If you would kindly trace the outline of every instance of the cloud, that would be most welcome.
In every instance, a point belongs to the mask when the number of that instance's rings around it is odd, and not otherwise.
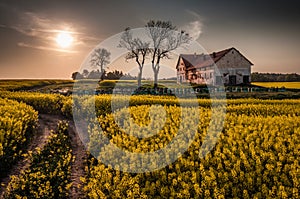
[[[200,36],[202,32],[203,22],[202,24],[201,16],[195,12],[191,10],[186,10],[187,13],[192,16],[193,19],[189,22],[181,27],[181,29],[186,31],[194,40],[197,40]]]
[[[58,52],[71,53],[78,53],[78,51],[75,51],[63,49],[48,47],[35,45],[29,44],[22,42],[20,42],[19,41],[18,46],[23,47],[32,48],[42,50],[54,51]]]
[[[182,27],[182,29],[186,31],[194,40],[197,40],[200,36],[200,35],[202,32],[202,23],[199,21],[194,21],[190,22]]]
[[[84,47],[90,47],[93,42],[93,44],[100,39],[98,39],[92,36],[87,35],[83,33],[76,31],[72,24],[64,22],[60,20],[56,19],[52,19],[44,17],[40,14],[30,12],[26,12],[21,14],[20,19],[21,17],[20,23],[8,27],[3,25],[3,28],[9,28],[14,30],[22,34],[35,39],[33,43],[38,43],[41,45],[34,45],[28,42],[21,42],[17,45],[23,47],[28,47],[43,50],[48,50],[62,52],[73,53],[78,51],[72,51],[63,49],[59,49],[55,48],[55,40],[58,33],[63,32],[68,32],[73,36],[74,40],[73,45],[73,49],[79,46]]]
[[[78,33],[72,30],[71,25],[66,23],[62,23],[54,19],[50,19],[34,13],[28,12],[26,12],[22,14],[21,19],[21,23],[17,24],[18,25],[11,26],[11,28],[27,36],[36,37],[38,38],[49,39],[49,36],[63,31],[67,31],[71,33],[72,34],[78,34]]]

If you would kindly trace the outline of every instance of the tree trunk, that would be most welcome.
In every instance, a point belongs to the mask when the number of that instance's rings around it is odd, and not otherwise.
[[[139,88],[142,84],[141,85],[142,77],[142,71],[141,68],[138,74],[138,86]]]
[[[160,60],[160,56],[158,56],[155,64],[154,65],[155,60],[155,56],[154,55],[152,62],[152,67],[154,74],[154,89],[157,89],[158,87],[158,77],[160,66],[159,67]]]
[[[101,70],[100,74],[101,72],[100,80],[103,81],[104,77],[103,78],[104,72],[103,67],[101,67],[100,72]]]
[[[153,71],[154,73],[154,89],[158,88],[158,77],[159,69]]]

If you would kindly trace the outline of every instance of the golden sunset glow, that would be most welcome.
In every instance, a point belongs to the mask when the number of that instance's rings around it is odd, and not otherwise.
[[[62,48],[66,48],[70,46],[71,46],[71,45],[73,41],[73,37],[70,33],[66,32],[61,32],[57,35],[56,39],[56,43]]]

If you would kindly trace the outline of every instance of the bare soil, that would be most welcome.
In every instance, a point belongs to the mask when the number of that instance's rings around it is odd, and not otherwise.
[[[48,138],[51,133],[51,130],[55,130],[57,127],[57,123],[62,120],[68,121],[69,125],[69,134],[71,145],[72,150],[72,154],[75,158],[71,165],[72,172],[71,176],[72,186],[70,190],[70,198],[86,198],[82,189],[83,186],[80,177],[85,177],[85,167],[87,163],[88,156],[84,147],[78,135],[73,121],[64,119],[66,118],[57,115],[39,114],[39,119],[37,132],[35,133],[27,147],[24,152],[26,155],[30,150],[34,153],[37,147],[42,149],[47,142]],[[0,188],[0,198],[3,198],[4,192],[11,179],[10,176],[15,175],[20,175],[21,171],[27,169],[30,165],[30,161],[26,158],[22,158],[15,164],[14,164],[7,174],[2,178],[0,178],[0,182],[2,186]]]
[[[71,176],[72,186],[70,190],[70,198],[78,199],[79,198],[86,198],[86,196],[83,191],[82,188],[83,188],[83,184],[80,179],[80,177],[84,177],[86,174],[85,168],[87,165],[88,155],[84,146],[76,131],[76,128],[73,121],[69,121],[69,135],[71,143],[72,153],[74,157],[75,155],[75,160],[72,164],[71,167],[72,173],[71,171]]]

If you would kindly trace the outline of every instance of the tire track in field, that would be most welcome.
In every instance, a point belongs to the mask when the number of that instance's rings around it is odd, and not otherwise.
[[[30,151],[35,152],[37,147],[42,149],[47,142],[48,140],[49,135],[51,134],[51,130],[55,130],[57,126],[57,122],[62,119],[61,118],[57,116],[48,115],[44,114],[39,114],[39,118],[37,131],[34,134],[23,154],[27,154],[29,150]],[[30,165],[30,161],[26,158],[20,158],[9,170],[7,174],[2,178],[0,180],[1,185],[0,190],[0,198],[3,198],[4,192],[11,179],[10,177],[13,175],[18,175],[22,172],[20,171],[27,169]]]
[[[80,177],[85,177],[86,175],[85,167],[87,166],[88,155],[84,146],[76,130],[76,128],[73,121],[68,120],[69,124],[69,135],[71,143],[72,153],[72,155],[76,157],[75,158],[74,162],[72,162],[71,167],[71,178],[72,184],[71,188],[69,192],[70,196],[70,198],[75,199],[83,198],[87,198],[83,190],[83,184],[80,179]]]
[[[69,124],[68,134],[70,139],[72,154],[75,159],[71,164],[71,179],[72,185],[69,191],[69,198],[87,198],[82,189],[83,185],[79,177],[85,177],[86,173],[85,168],[87,165],[88,155],[83,144],[76,131],[76,128],[73,121],[67,119],[61,116],[56,115],[44,114],[39,114],[39,118],[37,131],[32,138],[29,143],[23,154],[27,154],[29,150],[30,151],[35,152],[38,146],[41,150],[47,142],[52,130],[56,130],[58,122],[63,120],[68,122]],[[2,178],[0,178],[0,182],[3,186],[0,187],[0,198],[4,198],[3,197],[5,190],[11,179],[10,177],[13,175],[18,176],[22,171],[26,169],[30,166],[30,161],[26,158],[20,158],[17,163],[13,165],[6,175]]]

